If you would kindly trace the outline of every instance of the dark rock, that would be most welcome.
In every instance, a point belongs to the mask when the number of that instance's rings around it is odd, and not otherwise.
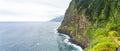
[[[120,51],[120,45],[117,50],[118,51]]]

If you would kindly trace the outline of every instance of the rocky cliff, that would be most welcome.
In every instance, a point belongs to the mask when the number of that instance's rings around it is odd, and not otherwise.
[[[120,44],[120,0],[72,0],[65,14],[64,20],[63,21],[61,25],[58,29],[59,34],[60,33],[64,33],[70,36],[71,37],[70,41],[79,45],[86,51],[90,50],[91,51],[116,51],[118,47]]]

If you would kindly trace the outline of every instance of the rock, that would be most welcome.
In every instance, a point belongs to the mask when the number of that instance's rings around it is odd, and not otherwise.
[[[118,51],[120,51],[120,45],[117,50]]]

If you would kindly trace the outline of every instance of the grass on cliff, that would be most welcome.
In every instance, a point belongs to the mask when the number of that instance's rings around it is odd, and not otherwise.
[[[117,46],[118,47],[115,43],[111,42],[101,42],[103,43],[99,43],[94,47],[89,51],[116,51]]]
[[[91,41],[90,42],[88,46],[85,50],[86,51],[90,50],[91,51],[116,51],[118,47],[120,44],[120,28],[119,24],[112,23],[108,23],[105,28],[97,28],[97,29],[93,31],[91,29],[91,32],[95,32],[93,33],[95,34],[88,38],[93,38],[89,40]],[[89,34],[85,34],[88,36],[92,33],[89,33],[88,29],[87,32]]]

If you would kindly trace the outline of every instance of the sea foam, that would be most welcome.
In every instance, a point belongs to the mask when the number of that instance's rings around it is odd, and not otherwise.
[[[69,45],[73,46],[73,47],[77,48],[77,51],[83,51],[83,49],[79,46],[70,42],[69,39],[71,38],[67,35],[63,34],[61,34],[67,38],[63,41]],[[74,50],[73,49],[73,51],[74,51]]]

